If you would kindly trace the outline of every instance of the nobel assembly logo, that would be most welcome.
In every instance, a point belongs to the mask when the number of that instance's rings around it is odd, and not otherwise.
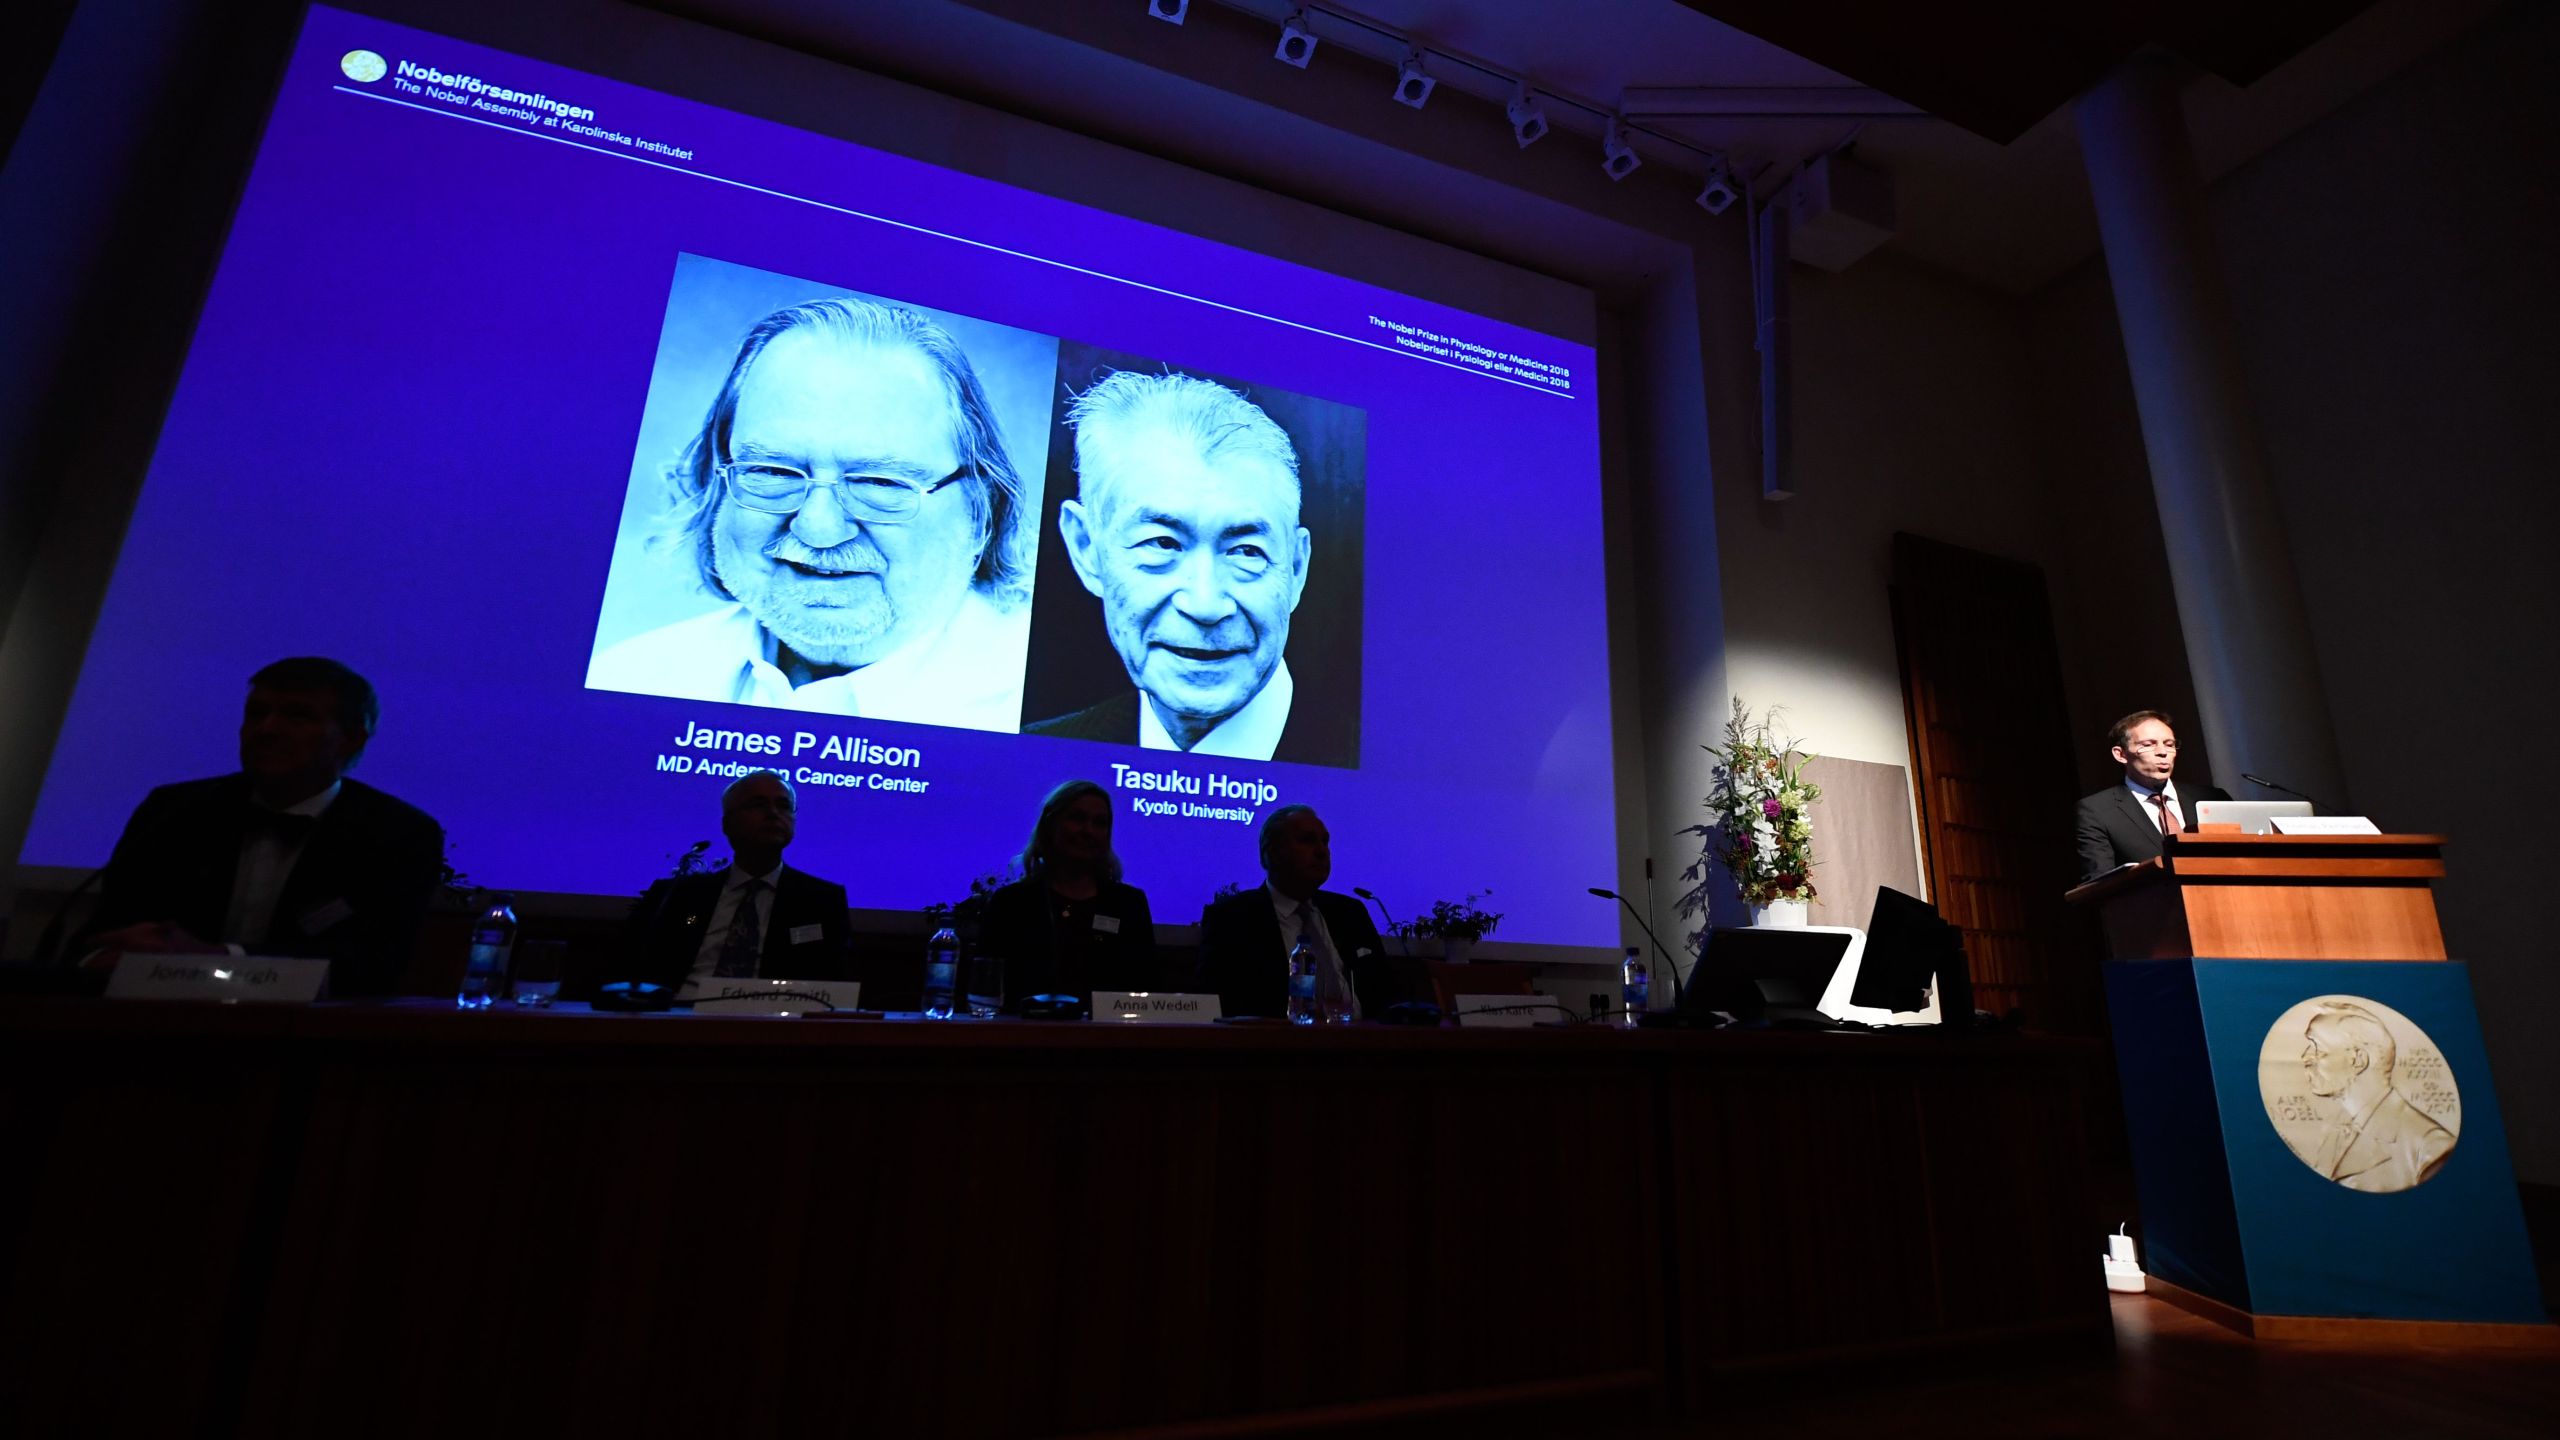
[[[368,84],[379,80],[388,72],[384,58],[371,50],[358,49],[349,52],[342,57],[341,68],[343,74],[356,82]]]

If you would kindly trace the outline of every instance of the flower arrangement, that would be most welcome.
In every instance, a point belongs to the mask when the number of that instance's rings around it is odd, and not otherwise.
[[[1492,934],[1503,917],[1500,913],[1488,912],[1476,907],[1476,902],[1489,896],[1490,891],[1470,894],[1460,901],[1435,901],[1430,908],[1395,928],[1406,941],[1433,938],[1471,944]]]
[[[1756,719],[1739,696],[1724,729],[1724,744],[1703,746],[1716,761],[1713,790],[1704,800],[1713,820],[1682,832],[1702,837],[1700,858],[1685,869],[1682,878],[1696,883],[1680,902],[1684,916],[1706,910],[1706,868],[1710,860],[1722,865],[1734,880],[1746,905],[1761,906],[1777,901],[1810,901],[1818,893],[1809,875],[1816,862],[1812,851],[1809,807],[1822,793],[1802,773],[1813,756],[1800,752],[1798,739],[1778,737],[1775,709]]]

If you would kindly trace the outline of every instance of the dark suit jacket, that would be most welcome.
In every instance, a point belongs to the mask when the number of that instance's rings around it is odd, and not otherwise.
[[[785,866],[776,878],[774,898],[758,962],[758,973],[765,977],[835,981],[853,979],[848,901],[843,886]],[[710,873],[662,879],[653,883],[632,909],[621,963],[608,979],[643,980],[679,988],[690,974],[731,870],[727,867]],[[817,938],[794,942],[792,931],[813,925],[820,928]]]
[[[1026,997],[1043,993],[1073,993],[1089,1002],[1094,989],[1140,991],[1164,988],[1150,908],[1144,892],[1127,884],[1105,883],[1093,901],[1093,914],[1116,920],[1117,930],[1105,931],[1089,925],[1076,937],[1061,937],[1055,915],[1059,903],[1038,878],[1011,882],[990,895],[976,951],[1004,959],[1006,1008],[1017,1011]]]
[[[1200,984],[1220,994],[1222,1012],[1229,1015],[1284,1016],[1289,965],[1278,912],[1267,887],[1258,887],[1212,902],[1202,918]],[[1412,976],[1388,954],[1364,906],[1356,898],[1321,890],[1314,898],[1327,930],[1347,970],[1363,1016],[1373,1018],[1395,1003],[1422,998]]]
[[[315,823],[280,894],[267,935],[242,941],[252,953],[330,959],[329,993],[337,998],[390,992],[416,952],[423,921],[441,872],[444,832],[425,812],[373,788],[346,778],[336,798]],[[139,922],[170,921],[207,940],[221,936],[251,815],[251,781],[244,773],[162,786],[150,792],[131,816],[102,876],[100,903],[87,929],[91,934]]]
[[[1276,761],[1348,767],[1358,766],[1357,717],[1339,707],[1325,705],[1301,678],[1294,694],[1290,714],[1271,758]],[[1139,692],[1130,689],[1089,708],[1025,725],[1023,733],[1136,745],[1140,742]]]
[[[2156,819],[2121,781],[2078,802],[2075,828],[2083,881],[2125,864],[2157,858],[2163,853],[2162,833]],[[2197,830],[2195,807],[2201,801],[2231,799],[2227,793],[2213,786],[2179,784],[2177,800],[2185,833]]]

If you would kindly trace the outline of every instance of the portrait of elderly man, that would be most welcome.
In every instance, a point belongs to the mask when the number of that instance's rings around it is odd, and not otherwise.
[[[2305,1157],[2315,1170],[2347,1188],[2376,1194],[2407,1190],[2431,1178],[2456,1146],[2456,1135],[2410,1102],[2394,1083],[2396,1044],[2384,1022],[2362,1006],[2334,1001],[2320,1007],[2305,1025],[2302,1061],[2307,1089],[2338,1104],[2340,1116],[2315,1153]]]
[[[1124,369],[1107,374],[1075,395],[1062,420],[1071,437],[1076,493],[1058,504],[1056,528],[1076,581],[1099,603],[1101,628],[1121,674],[1102,680],[1105,699],[1027,723],[1026,732],[1241,759],[1356,765],[1357,708],[1322,693],[1323,661],[1313,689],[1290,644],[1302,601],[1327,562],[1358,566],[1356,547],[1335,554],[1323,532],[1311,526],[1300,446],[1287,429],[1239,389],[1197,375]]]
[[[599,648],[588,673],[589,688],[986,730],[1018,728],[1034,547],[1018,476],[970,358],[941,323],[916,310],[862,297],[836,296],[776,308],[748,328],[707,411],[666,470],[666,505],[650,544],[723,604]]]

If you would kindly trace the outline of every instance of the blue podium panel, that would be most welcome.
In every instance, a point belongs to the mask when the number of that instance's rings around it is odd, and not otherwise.
[[[2542,1308],[2500,1115],[2463,965],[2453,963],[2196,960],[2111,962],[2105,970],[2151,1273],[2253,1314],[2542,1324]]]

